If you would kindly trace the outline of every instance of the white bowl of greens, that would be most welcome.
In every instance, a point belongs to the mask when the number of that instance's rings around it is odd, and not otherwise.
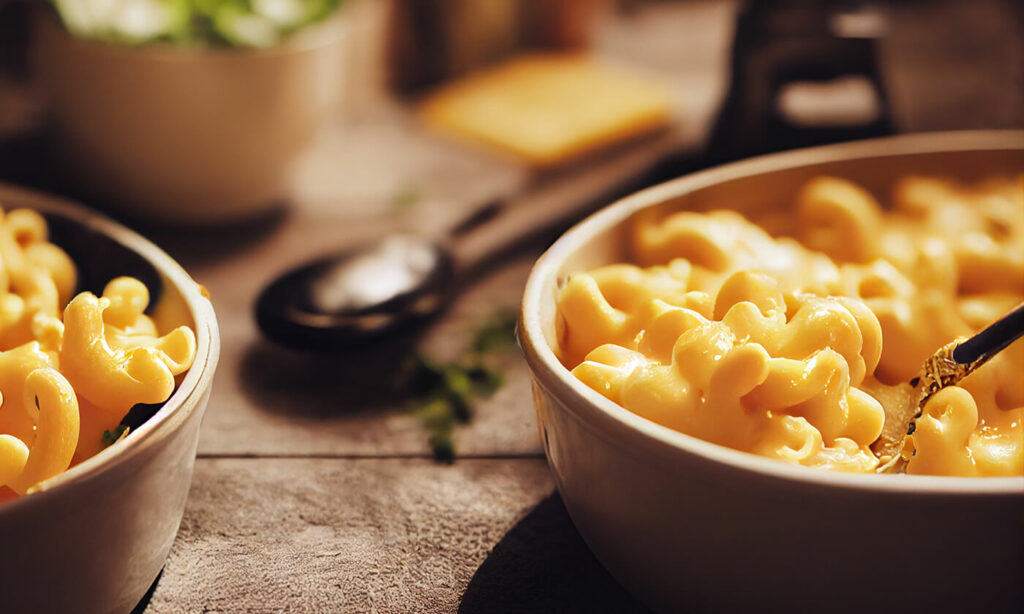
[[[47,102],[57,162],[73,187],[83,195],[148,220],[193,223],[223,222],[256,215],[278,205],[287,195],[291,168],[332,109],[336,109],[345,63],[346,26],[336,0],[55,0],[56,11],[41,13],[35,23],[33,40],[36,77]]]

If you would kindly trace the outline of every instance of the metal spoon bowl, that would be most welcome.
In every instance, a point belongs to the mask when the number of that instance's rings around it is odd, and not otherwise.
[[[910,382],[906,406],[887,409],[886,423],[876,451],[886,461],[876,471],[880,473],[901,473],[905,471],[909,457],[904,452],[906,437],[914,432],[916,421],[921,416],[927,400],[943,388],[955,385],[983,365],[1013,342],[1024,336],[1024,303],[1021,303],[997,320],[969,338],[958,339],[943,346],[925,360],[919,376]]]
[[[413,235],[390,235],[382,241],[353,248],[292,269],[276,279],[262,291],[256,303],[257,324],[274,341],[286,346],[318,350],[326,350],[355,345],[383,334],[396,332],[419,324],[433,316],[449,302],[455,276],[454,260],[449,250],[431,239]]]

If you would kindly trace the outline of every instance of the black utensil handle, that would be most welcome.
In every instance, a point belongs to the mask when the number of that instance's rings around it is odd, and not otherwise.
[[[1024,334],[1024,304],[1023,302],[1005,315],[956,347],[952,353],[953,360],[961,364],[969,364],[1000,351]]]
[[[520,194],[489,202],[460,221],[449,231],[447,239],[455,259],[455,270],[460,274],[483,267],[534,238],[551,238],[587,215],[617,199],[650,184],[649,175],[668,157],[680,152],[687,144],[685,131],[669,127],[664,132],[646,137],[624,149],[597,157],[571,175],[561,175],[535,181]]]

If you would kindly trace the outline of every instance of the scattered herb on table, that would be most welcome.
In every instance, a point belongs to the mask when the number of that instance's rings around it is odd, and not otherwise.
[[[492,316],[483,323],[477,331],[470,347],[471,353],[481,355],[491,352],[503,351],[515,346],[515,329],[517,317],[515,311],[502,311]]]
[[[418,353],[410,357],[403,371],[405,389],[411,398],[411,411],[429,432],[428,440],[436,460],[451,463],[456,456],[452,435],[457,424],[466,424],[472,419],[474,404],[478,399],[489,397],[504,384],[504,373],[488,361],[489,356],[514,347],[515,313],[501,312],[486,320],[477,331],[466,352],[457,360],[447,364],[438,363]]]
[[[396,192],[391,199],[391,205],[393,210],[397,212],[409,210],[422,200],[423,195],[420,189],[413,185],[407,185]]]

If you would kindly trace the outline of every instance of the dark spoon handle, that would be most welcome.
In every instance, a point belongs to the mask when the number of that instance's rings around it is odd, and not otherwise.
[[[661,133],[649,136],[621,151],[612,152],[595,160],[571,174],[537,180],[523,193],[507,199],[489,203],[456,225],[449,233],[448,246],[453,252],[457,273],[473,270],[529,241],[563,230],[589,213],[632,191],[645,186],[635,184],[667,157],[686,145],[686,135],[677,129],[669,129]]]
[[[961,364],[968,364],[988,358],[997,353],[1024,334],[1024,301],[1008,313],[957,346],[952,353],[953,360]]]

